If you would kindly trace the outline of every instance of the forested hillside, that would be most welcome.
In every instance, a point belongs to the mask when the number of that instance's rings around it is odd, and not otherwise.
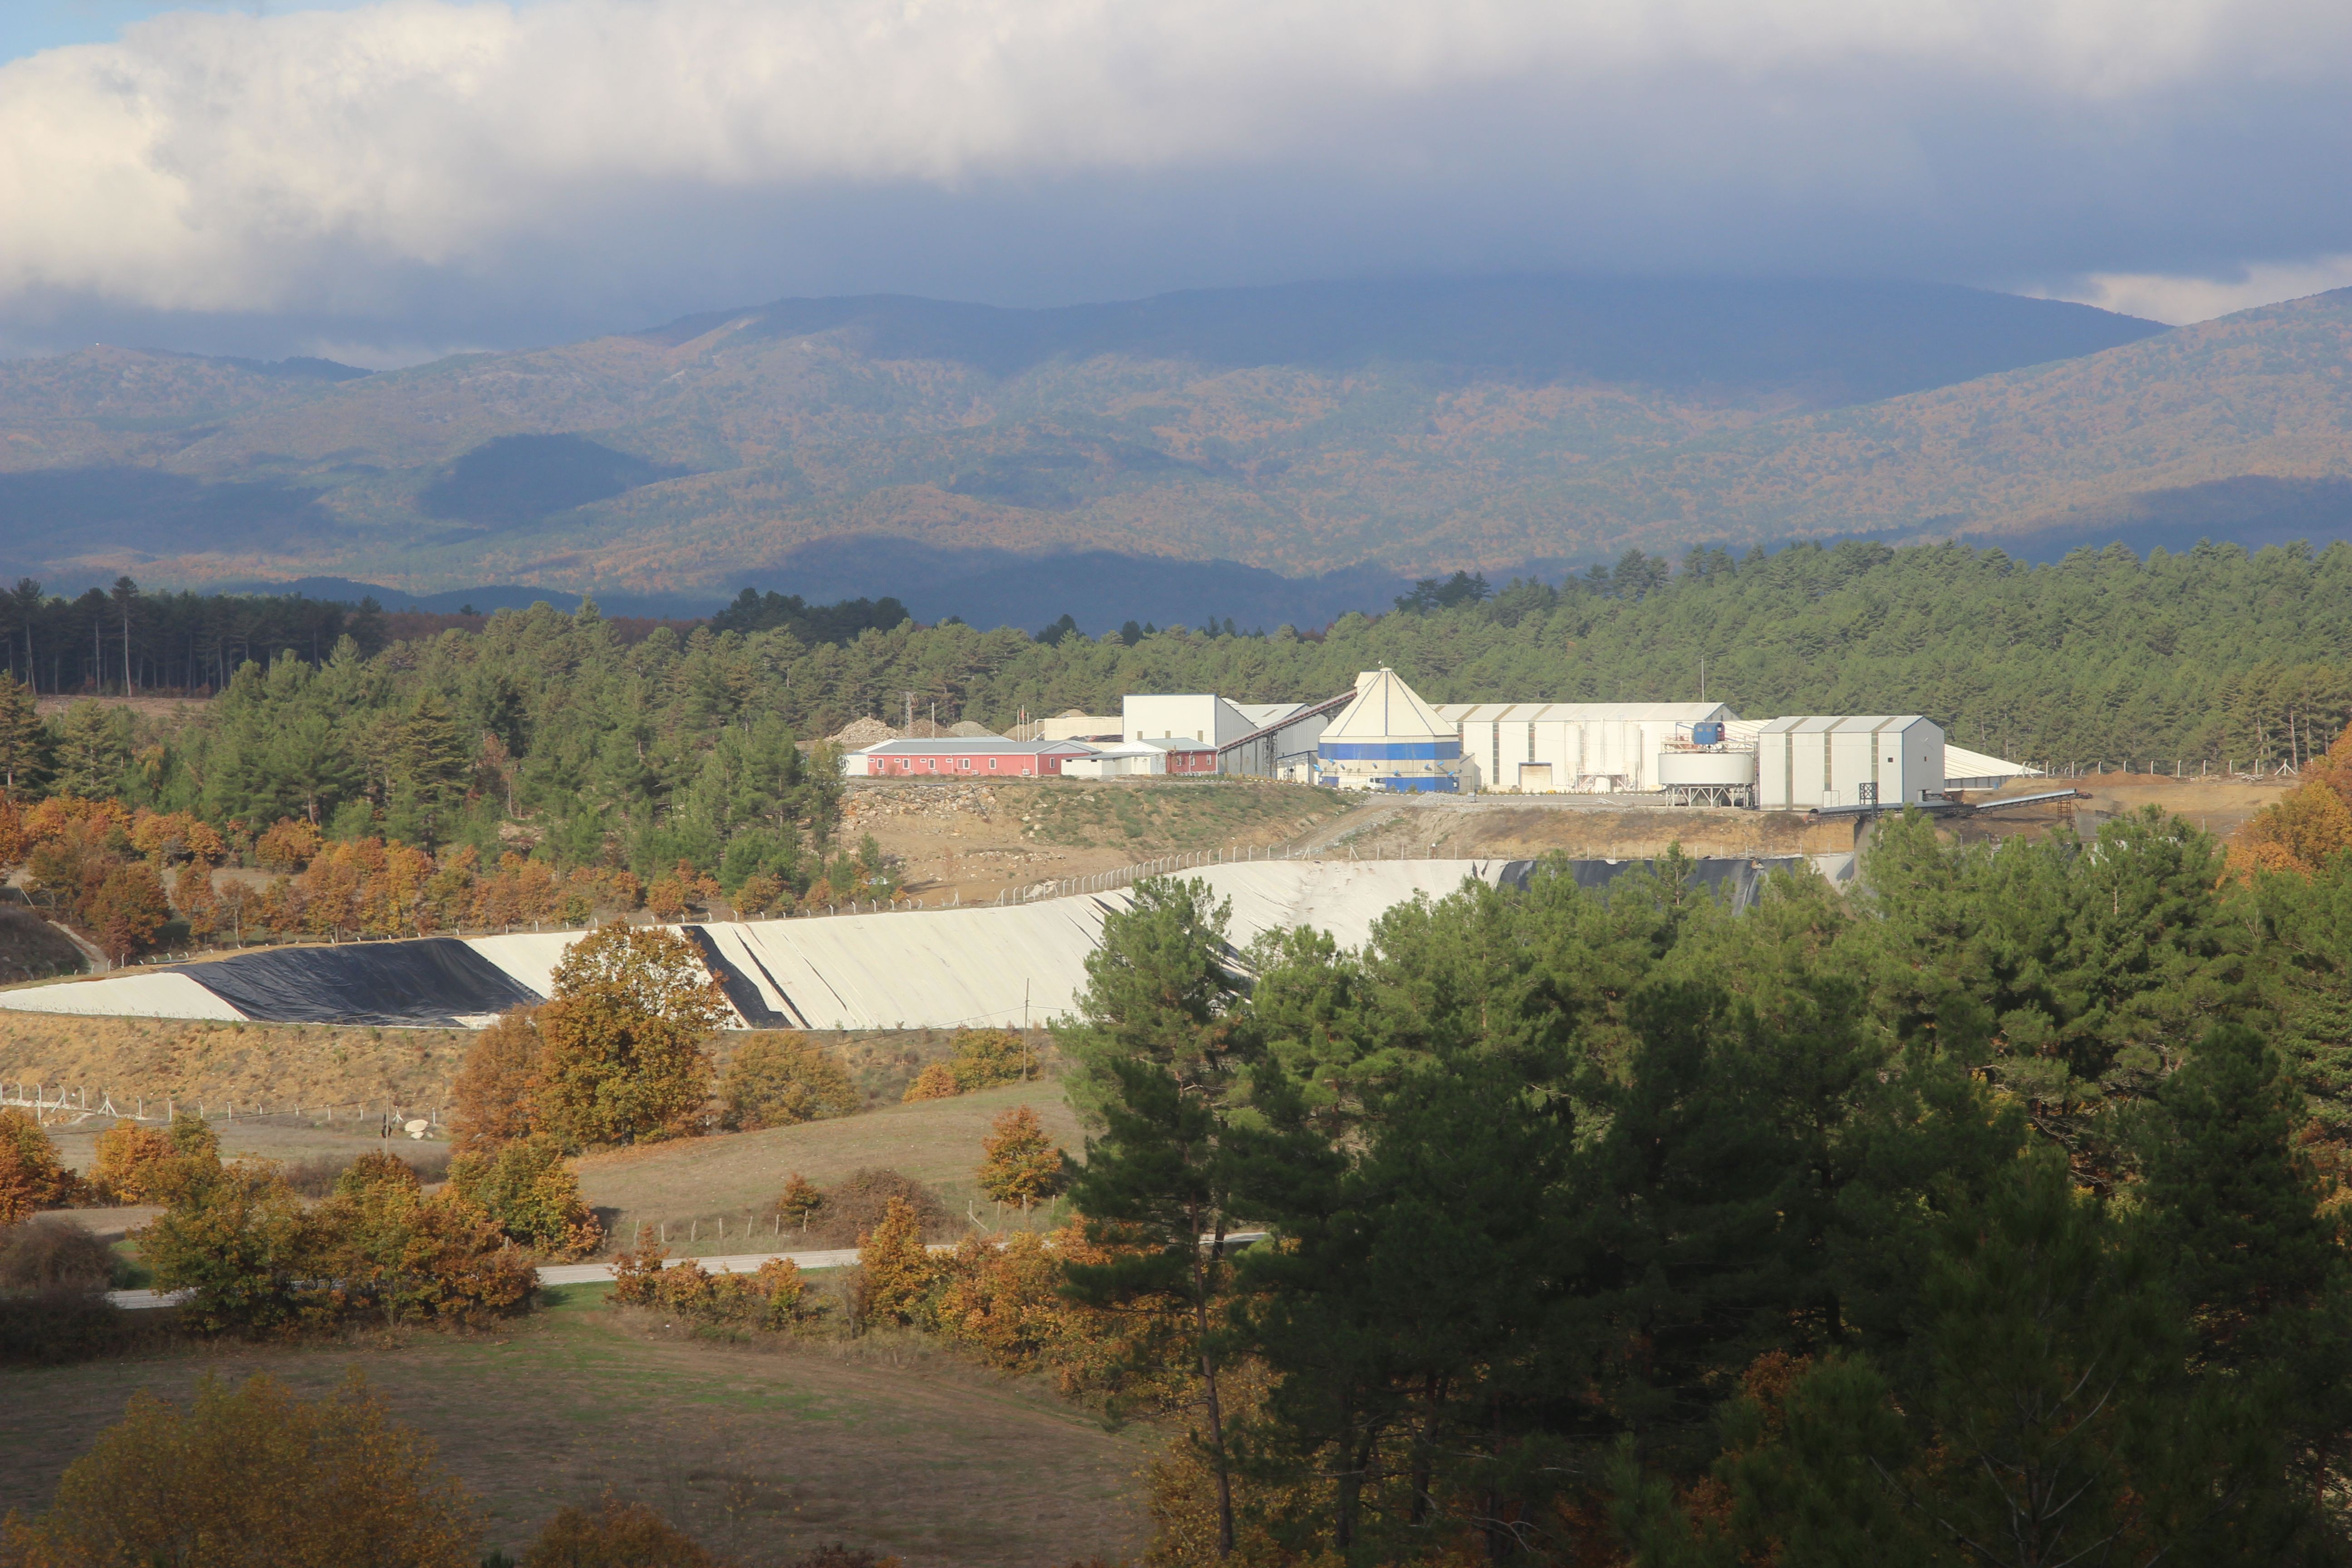
[[[2161,331],[2155,324],[2057,302],[1910,284],[1634,282],[1543,279],[1462,283],[1327,284],[1214,291],[1058,310],[1010,310],[898,298],[787,301],[565,346],[458,358],[357,380],[105,348],[0,369],[0,571],[102,582],[125,570],[180,583],[350,575],[421,591],[505,582],[648,594],[803,584],[782,574],[796,552],[838,538],[890,534],[937,550],[1107,550],[1132,556],[1229,560],[1297,575],[1373,563],[1409,570],[1614,553],[1627,521],[1591,525],[1563,487],[1590,467],[1759,424],[2110,349]],[[847,596],[907,591],[872,552]]]
[[[1922,711],[1958,742],[2037,763],[2304,763],[2352,718],[2352,550],[2199,548],[2182,555],[2081,552],[2053,566],[2025,567],[1995,552],[1853,543],[1748,554],[1696,551],[1675,568],[1639,552],[1559,585],[1521,579],[1492,594],[1474,577],[1425,583],[1390,615],[1348,616],[1319,632],[1133,626],[1100,638],[898,620],[895,607],[744,599],[711,626],[626,637],[593,610],[507,612],[373,651],[353,635],[312,652],[341,623],[333,605],[232,604],[274,631],[218,695],[164,720],[89,700],[38,721],[23,686],[0,688],[0,775],[15,805],[46,813],[12,852],[71,840],[88,854],[34,865],[39,885],[85,914],[142,833],[178,860],[227,855],[288,870],[341,864],[331,929],[399,930],[512,907],[526,869],[539,907],[590,909],[664,883],[670,906],[701,888],[765,907],[887,887],[887,868],[834,841],[839,778],[806,744],[860,716],[936,712],[1003,731],[1024,714],[1115,711],[1127,692],[1215,691],[1244,701],[1317,698],[1348,689],[1360,670],[1387,664],[1433,700],[1686,700],[1705,691],[1742,713]],[[121,690],[121,616],[130,616],[134,671],[165,669],[138,640],[163,609],[204,622],[205,601],[121,599],[42,607],[104,685]],[[389,635],[385,618],[362,610],[348,625],[372,640]],[[376,845],[344,865],[333,846]],[[425,858],[385,862],[387,842]],[[199,641],[197,673],[218,665]]]

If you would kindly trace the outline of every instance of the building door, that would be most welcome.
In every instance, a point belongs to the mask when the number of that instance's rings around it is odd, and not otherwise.
[[[1518,772],[1518,788],[1523,793],[1551,793],[1554,788],[1552,765],[1549,763],[1528,763],[1520,764]]]

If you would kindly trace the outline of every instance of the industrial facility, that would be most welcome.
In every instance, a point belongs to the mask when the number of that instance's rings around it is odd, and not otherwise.
[[[1937,805],[1960,790],[1993,790],[2029,771],[2015,763],[1948,744],[1941,728],[1926,717],[1813,715],[1744,721],[1721,702],[1428,703],[1392,668],[1362,671],[1350,691],[1302,702],[1242,703],[1212,693],[1128,694],[1118,720],[1073,712],[1030,727],[1037,740],[950,737],[884,741],[845,757],[845,772],[856,777],[1255,777],[1386,793],[1627,795],[1667,806],[1842,812]]]

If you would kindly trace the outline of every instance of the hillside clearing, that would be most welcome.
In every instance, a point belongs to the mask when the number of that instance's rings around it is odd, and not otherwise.
[[[1076,1154],[1084,1136],[1057,1081],[1009,1085],[951,1099],[899,1105],[845,1119],[658,1144],[583,1157],[576,1162],[583,1196],[619,1243],[627,1241],[637,1225],[670,1225],[669,1249],[675,1256],[745,1250],[740,1226],[748,1215],[763,1220],[792,1172],[823,1186],[861,1167],[889,1167],[938,1188],[956,1215],[978,1201],[972,1179],[991,1121],[1009,1107],[1025,1103],[1036,1109],[1049,1136]],[[703,1221],[701,1237],[690,1243],[677,1232]],[[714,1237],[710,1223],[723,1216],[729,1230]]]

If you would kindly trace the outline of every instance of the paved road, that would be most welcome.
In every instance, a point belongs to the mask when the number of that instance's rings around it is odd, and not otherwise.
[[[789,1260],[803,1269],[824,1269],[847,1266],[857,1261],[857,1248],[707,1257],[692,1258],[709,1273],[755,1273],[762,1264],[772,1259]],[[546,1266],[536,1270],[539,1285],[549,1286],[609,1281],[615,1278],[614,1264],[605,1262]],[[161,1292],[145,1289],[108,1291],[109,1302],[126,1310],[149,1310],[178,1305],[190,1292]],[[1226,1237],[1228,1247],[1244,1246],[1264,1237],[1263,1230],[1233,1233]],[[953,1251],[955,1243],[929,1244],[930,1252]],[[689,1260],[677,1258],[672,1263]]]

